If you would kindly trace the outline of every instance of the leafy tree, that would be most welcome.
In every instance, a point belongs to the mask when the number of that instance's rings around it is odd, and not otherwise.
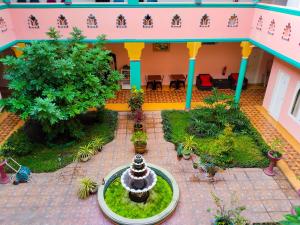
[[[83,135],[83,131],[78,116],[92,107],[101,108],[107,100],[114,97],[116,92],[119,88],[118,82],[121,78],[120,74],[112,69],[110,65],[112,58],[109,51],[104,48],[104,36],[99,36],[95,45],[91,46],[84,42],[84,37],[81,30],[74,28],[70,34],[71,38],[66,41],[58,41],[61,36],[55,28],[50,28],[47,34],[51,41],[36,41],[22,49],[23,55],[18,58],[12,56],[8,56],[0,60],[6,67],[5,77],[9,82],[9,87],[12,91],[12,95],[9,98],[1,100],[0,105],[5,106],[7,110],[17,114],[24,120],[29,118],[39,122],[48,138],[53,138],[60,134],[64,133],[77,138]]]

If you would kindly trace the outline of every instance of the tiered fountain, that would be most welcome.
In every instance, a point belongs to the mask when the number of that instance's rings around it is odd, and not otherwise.
[[[155,172],[148,167],[147,166],[144,159],[143,158],[140,154],[137,154],[134,158],[132,163],[130,167],[122,174],[121,178],[121,182],[124,188],[129,192],[129,196],[132,201],[137,202],[146,202],[149,196],[149,192],[155,185],[157,181],[156,175]]]
[[[102,212],[116,224],[125,225],[148,225],[159,224],[167,218],[175,209],[179,200],[179,188],[173,176],[166,170],[158,166],[148,163],[147,164],[142,156],[138,154],[134,156],[133,161],[129,164],[117,168],[111,171],[104,179],[98,190],[98,201]]]

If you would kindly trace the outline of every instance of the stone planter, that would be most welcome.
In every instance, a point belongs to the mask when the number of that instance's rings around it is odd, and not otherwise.
[[[274,167],[276,167],[277,163],[282,157],[277,158],[272,155],[272,151],[269,151],[268,153],[268,157],[270,161],[270,163],[268,167],[263,170],[266,175],[270,176],[274,176],[275,174],[275,172],[273,170]]]
[[[191,156],[190,154],[183,154],[183,158],[186,160],[189,160]]]
[[[90,194],[96,194],[98,190],[98,186],[96,187],[95,188],[90,190]]]
[[[142,154],[146,152],[146,149],[147,143],[143,144],[139,143],[134,143],[135,153],[140,154]]]
[[[80,161],[82,162],[86,162],[92,158],[89,156],[85,156],[87,157],[80,157]]]

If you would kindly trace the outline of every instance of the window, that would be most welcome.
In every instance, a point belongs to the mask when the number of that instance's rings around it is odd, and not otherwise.
[[[292,116],[293,116],[298,120],[300,121],[300,85],[298,85],[298,89],[295,97],[295,100],[294,100],[291,112]]]

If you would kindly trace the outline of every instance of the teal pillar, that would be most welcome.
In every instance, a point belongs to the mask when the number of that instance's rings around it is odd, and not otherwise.
[[[11,2],[11,0],[3,0],[3,3],[8,4],[12,3]]]
[[[248,59],[246,58],[242,58],[240,65],[239,74],[236,89],[234,98],[234,102],[237,107],[239,105],[241,93],[243,85],[245,75],[247,67]]]
[[[142,88],[141,87],[141,65],[140,60],[130,60],[130,83],[131,89],[134,86],[138,89]]]
[[[138,5],[139,4],[139,0],[128,0],[128,4],[131,5]]]
[[[186,104],[185,106],[186,110],[192,109],[191,108],[192,92],[194,78],[195,66],[195,60],[194,58],[190,58],[189,61],[189,67],[187,81],[187,85],[186,100]]]

